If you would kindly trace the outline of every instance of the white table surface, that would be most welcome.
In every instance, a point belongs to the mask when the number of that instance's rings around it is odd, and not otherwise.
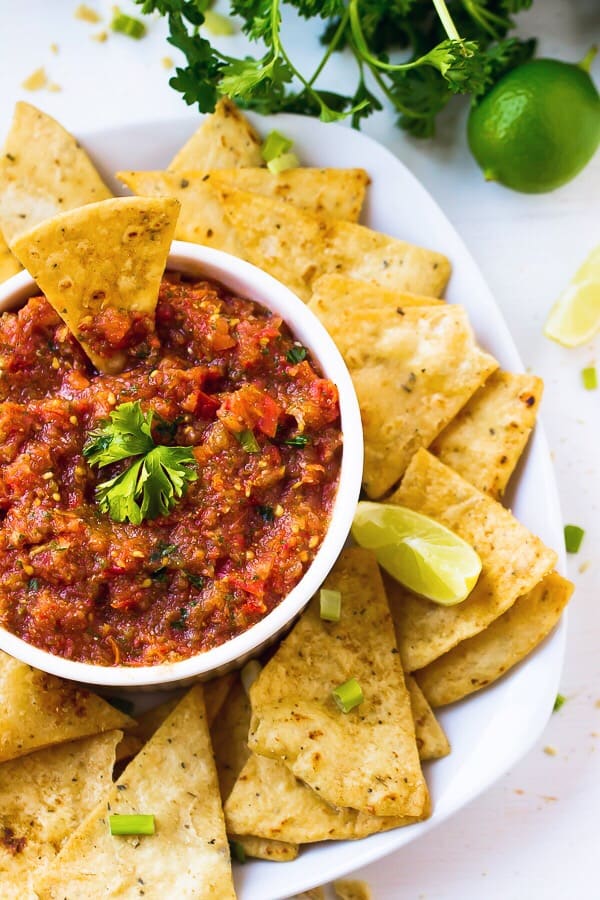
[[[592,247],[600,244],[600,152],[575,181],[550,195],[524,196],[484,182],[465,145],[465,105],[458,101],[444,118],[435,142],[418,142],[394,128],[392,115],[383,113],[369,120],[364,130],[390,148],[415,173],[453,222],[482,269],[505,316],[526,365],[546,380],[543,416],[554,458],[565,522],[580,524],[587,531],[580,554],[569,558],[569,574],[577,586],[570,609],[568,644],[561,689],[568,699],[531,752],[482,797],[421,840],[356,874],[370,882],[377,900],[558,900],[600,897],[600,854],[598,844],[600,808],[600,555],[597,548],[600,543],[600,391],[584,391],[579,374],[583,367],[600,363],[600,336],[584,347],[568,351],[543,338],[542,327],[551,304]],[[167,85],[169,74],[160,63],[164,55],[177,59],[177,53],[165,43],[164,23],[152,20],[149,35],[140,43],[113,34],[104,45],[89,39],[102,28],[73,19],[76,0],[0,0],[0,134],[7,130],[15,100],[26,99],[44,109],[76,133],[100,126],[194,114]],[[597,0],[535,0],[533,9],[518,17],[522,35],[540,37],[540,54],[575,61],[582,58],[592,42],[600,43],[600,5]],[[288,28],[288,44],[296,59],[309,67],[320,51],[309,26]],[[42,64],[61,92],[22,90],[21,82]],[[91,0],[87,3],[109,20],[112,4],[106,0]],[[330,86],[343,82],[348,62],[339,59]],[[242,37],[224,39],[233,50],[242,44]],[[600,85],[600,59],[592,71]],[[544,747],[555,748],[556,755],[545,754]]]

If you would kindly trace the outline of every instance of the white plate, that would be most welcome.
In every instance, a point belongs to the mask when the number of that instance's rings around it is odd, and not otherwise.
[[[333,842],[304,847],[297,861],[286,863],[252,861],[235,869],[236,886],[240,900],[275,900],[336,878],[410,843],[465,806],[516,763],[536,741],[549,718],[557,691],[565,642],[566,627],[565,619],[538,649],[497,684],[440,712],[439,717],[453,746],[449,757],[425,765],[433,803],[433,815],[425,822],[353,842]],[[384,148],[359,132],[297,116],[284,115],[268,120],[250,116],[264,136],[273,126],[294,140],[295,149],[304,164],[322,166],[363,166],[373,178],[362,222],[373,228],[445,253],[454,265],[447,299],[465,305],[480,343],[507,368],[517,372],[523,368],[508,329],[478,268],[464,244],[432,198],[402,163]],[[83,142],[116,192],[124,192],[111,173],[125,169],[163,169],[195,128],[195,121],[188,119],[150,122],[87,134]],[[515,478],[518,486],[509,499],[515,515],[560,554],[559,570],[565,572],[562,525],[554,476],[544,434],[538,426]]]

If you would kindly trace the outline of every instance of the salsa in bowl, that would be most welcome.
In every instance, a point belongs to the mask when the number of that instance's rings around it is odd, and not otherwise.
[[[208,677],[240,664],[280,634],[322,583],[348,536],[362,474],[362,437],[359,408],[348,372],[331,338],[303,303],[270,276],[244,262],[212,249],[174,242],[160,291],[154,336],[140,343],[121,374],[97,373],[66,326],[23,273],[1,288],[0,302],[7,313],[0,326],[1,394],[0,531],[0,647],[38,668],[82,682],[125,687],[171,685],[196,677]],[[139,453],[127,458],[112,451],[124,435],[137,434]],[[128,351],[125,333],[121,349]]]

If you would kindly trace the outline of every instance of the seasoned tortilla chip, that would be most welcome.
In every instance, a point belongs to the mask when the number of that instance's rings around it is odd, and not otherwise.
[[[215,721],[211,728],[211,736],[221,795],[224,804],[250,755],[247,744],[251,713],[250,702],[241,683],[238,679],[228,695],[220,716]],[[240,843],[247,856],[278,861],[285,861],[293,859],[298,855],[298,845],[246,835],[231,834],[230,838]]]
[[[574,589],[573,584],[553,571],[530,591],[518,598],[510,608],[481,632],[460,643],[451,650],[414,675],[429,702],[434,706],[442,706],[458,700],[494,682],[531,652],[550,632],[556,624]]]
[[[139,896],[140,879],[148,883],[148,896],[235,899],[228,848],[201,687],[197,686],[190,690],[144,748],[129,765],[104,801],[97,806],[65,845],[53,864],[34,886],[42,899],[69,897],[94,900],[98,897],[98,873],[102,873],[103,896]],[[108,814],[152,814],[155,818],[155,835],[142,837],[116,837],[110,835]]]
[[[32,668],[0,651],[0,706],[3,710],[0,734],[0,763],[52,745],[127,726],[133,722],[130,718],[97,696],[70,683]]]
[[[340,900],[373,900],[373,896],[370,887],[365,881],[359,880],[353,880],[341,879],[334,882],[333,886],[336,897]]]
[[[348,306],[363,309],[380,309],[396,313],[399,308],[418,306],[432,306],[444,304],[444,300],[430,296],[381,287],[370,282],[338,274],[329,274],[317,279],[312,286],[312,294],[309,306],[317,316],[329,319],[335,314],[341,313]]]
[[[21,270],[21,266],[9,249],[0,231],[0,283],[4,281]]]
[[[440,724],[435,717],[431,708],[415,679],[408,674],[405,680],[409,693],[413,718],[415,726],[416,741],[421,761],[442,758],[450,753],[450,744]]]
[[[282,201],[224,187],[220,192],[224,209],[243,247],[244,255],[248,260],[280,280],[305,301],[309,301],[312,283],[319,277],[328,273],[336,272],[394,289],[438,296],[442,294],[450,274],[450,262],[441,254],[412,245],[353,223],[341,222],[325,216],[315,216],[297,209]]]
[[[253,754],[244,767],[225,806],[225,816],[228,830],[235,834],[254,833],[269,838],[300,844],[329,840],[359,839],[372,834],[412,824],[428,816],[430,812],[428,797],[419,816],[412,817],[378,816],[348,808],[335,808],[321,798],[320,794],[296,779],[288,767],[282,762]]]
[[[82,820],[108,793],[112,786],[112,770],[115,758],[115,747],[121,736],[120,731],[111,731],[104,734],[62,744],[32,753],[26,758],[3,763],[0,767],[0,879],[2,900],[23,900],[34,897],[32,880],[41,874]]]
[[[368,308],[351,304],[338,308],[316,311],[313,300],[309,305],[317,314],[335,341],[350,371],[359,402],[364,432],[364,488],[370,498],[378,499],[396,484],[417,449],[430,443],[451,420],[497,366],[497,362],[478,348],[464,308],[456,305],[394,307],[373,297]]]
[[[325,895],[324,888],[319,886],[315,888],[305,891],[300,894],[295,895],[289,900],[326,900]]]
[[[85,329],[102,313],[109,308],[128,315],[148,317],[153,324],[160,283],[166,264],[179,208],[178,200],[128,197],[107,200],[59,215],[37,226],[19,237],[11,249],[28,270],[57,312],[66,323],[96,367],[103,372],[118,372],[125,363],[125,354],[117,349],[103,350],[86,338]]]
[[[123,734],[122,738],[117,745],[115,763],[123,763],[123,761],[131,759],[134,756],[143,748],[143,741],[135,735],[131,734]]]
[[[534,426],[543,388],[543,381],[536,376],[523,373],[513,374],[496,370],[431,445],[430,451],[480,490],[500,499],[523,451]]]
[[[231,100],[224,97],[218,101],[214,113],[204,118],[199,128],[178,152],[167,168],[175,172],[192,169],[208,169],[263,165],[260,138],[249,122]]]
[[[219,715],[224,704],[233,686],[236,679],[235,673],[228,673],[204,683],[204,694],[206,709],[207,721],[210,728]]]
[[[52,118],[28,103],[20,101],[16,105],[10,132],[7,138],[0,166],[0,228],[10,246],[17,236],[41,222],[62,212],[111,197],[111,193],[103,182],[87,154],[74,137]]]
[[[512,606],[518,596],[531,590],[555,565],[557,556],[495,500],[479,491],[425,450],[419,450],[413,459],[398,490],[390,497],[390,502],[402,505],[433,518],[452,530],[474,547],[482,560],[482,571],[478,581],[468,598],[456,606],[443,606],[415,595],[386,575],[385,582],[404,668],[410,672],[424,667],[460,642],[480,632]]]
[[[377,816],[419,816],[426,802],[427,788],[420,766],[409,699],[396,646],[394,629],[375,556],[359,547],[343,551],[324,586],[342,593],[342,616],[337,624],[320,619],[318,594],[251,687],[252,720],[248,743],[253,752],[284,761],[294,775],[308,784],[322,798],[336,807],[349,807]],[[347,715],[338,710],[331,691],[351,678],[358,680],[365,700]]]
[[[217,169],[210,174],[210,181],[219,189],[231,188],[285,201],[302,210],[348,222],[357,222],[362,209],[366,188],[370,181],[367,171],[360,168],[321,168],[299,167],[275,174],[264,168]]]

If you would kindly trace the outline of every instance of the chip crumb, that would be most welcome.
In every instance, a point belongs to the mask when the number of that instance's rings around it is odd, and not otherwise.
[[[96,24],[102,20],[102,17],[92,8],[84,4],[80,4],[76,9],[74,13],[75,18],[89,23]]]
[[[172,58],[168,56],[166,56],[162,58],[161,63],[164,69],[170,69],[174,67],[174,62]]]
[[[558,801],[558,797],[550,795],[539,795],[544,801],[549,802],[556,802]]]
[[[106,30],[103,30],[99,32],[90,36],[92,40],[102,43],[106,42],[108,38],[108,34]]]
[[[55,93],[60,92],[62,91],[62,87],[58,84],[53,82],[48,85],[48,91]]]
[[[586,560],[579,565],[578,570],[579,574],[584,574],[589,568],[591,564],[591,560]]]
[[[557,755],[557,751],[555,747],[550,745],[546,745],[545,747],[544,745],[543,751],[546,755],[551,756],[555,756]]]
[[[46,87],[48,83],[48,78],[44,66],[37,69],[23,81],[21,86],[25,89],[31,91],[35,91],[40,90]]]
[[[595,706],[596,708],[600,708],[600,699],[599,699],[595,701]]]
[[[525,794],[524,790],[520,789],[514,789],[514,793],[520,796]]]
[[[55,55],[59,53],[59,46],[58,44],[54,42],[50,44],[50,51]]]
[[[373,896],[369,885],[364,880],[352,880],[342,879],[334,882],[333,886],[336,897],[340,900],[372,900]]]

